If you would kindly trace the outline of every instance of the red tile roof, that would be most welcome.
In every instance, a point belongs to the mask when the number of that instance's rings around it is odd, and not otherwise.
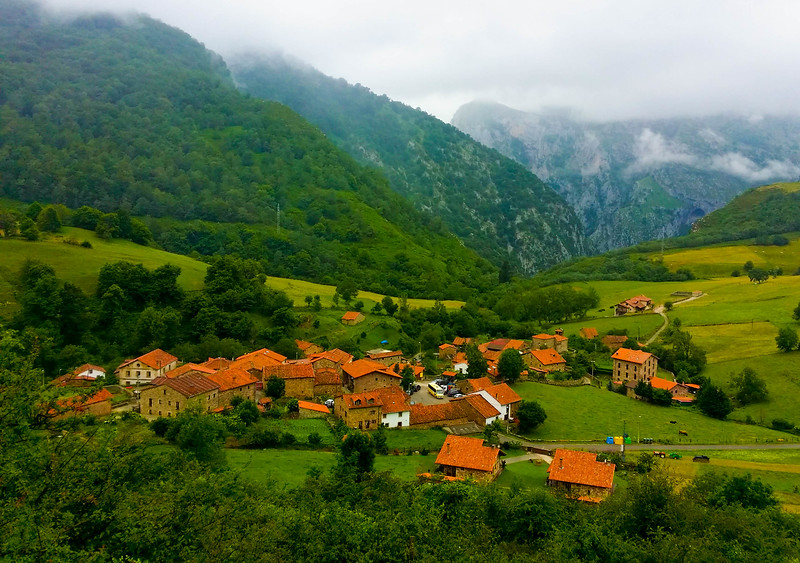
[[[306,341],[296,339],[295,342],[299,350],[304,352],[304,351],[313,346],[317,346],[314,343]]]
[[[411,368],[416,379],[417,378],[421,378],[424,371],[424,366],[418,365],[414,365],[406,363],[398,363],[393,364],[388,368],[392,371],[395,371],[395,366],[397,366],[396,373],[402,373],[406,366]]]
[[[273,375],[280,379],[306,379],[308,378],[315,379],[315,373],[313,367],[310,363],[295,363],[291,364],[283,364],[263,367],[263,372],[264,378],[267,379]]]
[[[580,329],[580,333],[583,338],[588,339],[593,339],[597,337],[599,333],[596,328],[592,327],[585,327]]]
[[[204,361],[201,365],[212,369],[217,370],[229,367],[233,361],[226,358],[219,357],[217,358],[209,358],[205,363]]]
[[[216,370],[200,364],[187,363],[170,371],[163,375],[170,378],[179,377],[191,372],[197,372],[207,374],[214,373]]]
[[[207,376],[208,379],[218,384],[221,392],[246,386],[257,383],[258,379],[245,370],[234,368],[223,369]]]
[[[111,392],[106,389],[102,389],[89,396],[78,395],[56,401],[59,407],[67,409],[81,409],[87,406],[109,400],[111,400],[113,396]]]
[[[606,488],[612,488],[615,469],[615,465],[596,461],[596,454],[591,452],[585,452],[563,449],[557,449],[553,456],[553,461],[547,471],[549,475],[549,480],[560,482]]]
[[[87,363],[75,369],[73,372],[74,375],[78,375],[86,371],[92,370],[97,371],[105,375],[105,369],[100,366],[89,364]]]
[[[561,364],[566,363],[562,356],[554,349],[548,348],[549,349],[533,350],[530,353],[544,366]]]
[[[524,340],[514,339],[508,341],[504,349],[512,349],[519,350],[523,347],[525,343]]]
[[[229,367],[240,369],[249,369],[261,370],[266,367],[280,365],[286,360],[285,356],[281,355],[267,349],[261,349],[241,356],[231,363]]]
[[[276,362],[281,363],[286,360],[286,356],[284,356],[268,349],[263,348],[252,352],[248,353],[238,357],[237,360],[247,359],[255,357],[259,357],[264,356],[270,358]]]
[[[409,411],[411,407],[408,402],[408,396],[398,387],[392,386],[362,393],[348,394],[342,396],[346,408],[351,409],[366,408],[370,407],[381,406],[383,414]]]
[[[469,407],[468,403],[464,403],[460,401],[452,401],[448,402],[431,405],[426,405],[419,403],[410,405],[410,425],[435,423],[468,418],[468,412],[464,409]]]
[[[490,418],[495,417],[501,414],[495,407],[488,402],[486,398],[478,394],[468,395],[462,398],[454,399],[452,402],[464,401],[470,405],[484,418]]]
[[[438,346],[439,350],[445,350],[453,348],[455,348],[456,347],[452,344],[448,343],[444,343]]]
[[[522,398],[512,389],[505,383],[499,383],[501,384],[492,385],[483,389],[483,390],[487,392],[502,405],[508,405],[522,401]]]
[[[363,316],[363,314],[359,312],[355,311],[347,311],[341,318],[342,321],[353,320],[358,320],[359,315]]]
[[[455,337],[453,341],[453,345],[458,346],[463,346],[471,343],[473,339],[470,337]]]
[[[298,407],[301,409],[305,409],[327,414],[330,414],[330,410],[324,405],[312,402],[302,400],[298,400]]]
[[[543,340],[551,340],[555,339],[555,336],[553,335],[546,334],[542,333],[537,335],[532,336],[532,339]]]
[[[485,389],[494,385],[490,378],[486,377],[477,378],[469,379],[465,380],[465,390],[471,392],[476,392]]]
[[[644,364],[653,354],[639,350],[633,350],[625,348],[620,348],[610,357],[613,359],[639,364]]]
[[[187,374],[182,377],[174,378],[160,377],[152,381],[154,386],[166,385],[184,396],[188,398],[219,389],[220,385],[203,375]]]
[[[156,349],[135,359],[154,369],[159,369],[173,362],[177,361],[178,358],[160,349]]]
[[[435,464],[467,469],[490,472],[494,469],[499,457],[499,449],[485,446],[482,439],[452,435],[448,435],[436,459]]]
[[[310,355],[309,358],[312,363],[322,359],[327,359],[337,364],[342,365],[352,361],[352,355],[340,349],[333,349],[331,350]]]
[[[655,376],[650,379],[650,383],[653,388],[659,389],[663,389],[669,391],[678,384],[673,381],[669,381]]]
[[[342,366],[343,371],[353,378],[358,378],[371,373],[379,372],[400,379],[402,379],[400,375],[390,370],[384,365],[369,359],[361,359]]]

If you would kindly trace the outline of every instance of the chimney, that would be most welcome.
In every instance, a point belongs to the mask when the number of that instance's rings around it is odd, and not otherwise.
[[[560,458],[560,464],[559,469],[562,470],[563,470],[563,458],[564,457]]]
[[[447,447],[447,454],[450,454],[450,444],[448,441],[446,445]]]

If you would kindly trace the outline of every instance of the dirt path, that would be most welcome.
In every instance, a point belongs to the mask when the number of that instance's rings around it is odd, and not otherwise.
[[[654,310],[654,312],[662,316],[664,322],[654,335],[647,340],[644,344],[644,346],[648,346],[657,339],[662,332],[668,327],[670,321],[669,318],[665,312],[663,306],[657,306]],[[683,304],[700,298],[706,296],[705,292],[680,301],[673,304],[673,308]]]

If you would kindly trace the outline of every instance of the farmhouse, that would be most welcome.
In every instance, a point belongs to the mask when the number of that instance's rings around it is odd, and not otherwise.
[[[598,502],[609,496],[613,490],[614,464],[598,462],[595,453],[561,449],[557,449],[553,456],[553,461],[547,471],[548,475],[547,484],[564,492],[567,497],[590,502]]]
[[[396,351],[383,350],[379,351],[367,352],[367,358],[388,367],[399,362],[403,359],[403,355],[402,351]]]
[[[444,360],[448,360],[454,357],[458,349],[453,344],[446,343],[439,345],[438,349],[439,359]]]
[[[566,368],[566,362],[556,349],[550,348],[545,349],[532,350],[522,358],[529,360],[529,367],[545,370],[548,372],[555,371],[564,371]]]
[[[624,335],[605,335],[601,340],[603,344],[613,352],[614,352],[623,346],[626,341],[627,341],[628,337]]]
[[[105,368],[90,364],[84,364],[71,372],[55,379],[51,384],[64,387],[68,386],[73,387],[89,387],[96,381],[98,377],[105,377]]]
[[[545,334],[539,334],[532,336],[532,348],[541,350],[544,349],[553,349],[560,353],[567,351],[568,347],[568,338],[563,335],[563,330],[553,335]]]
[[[643,295],[639,295],[618,303],[615,308],[615,315],[620,316],[629,313],[643,312],[653,308],[653,302],[650,298]]]
[[[350,354],[337,348],[328,351],[312,354],[308,358],[315,370],[322,368],[334,368],[341,375],[342,371],[341,366],[351,362],[353,358]]]
[[[582,338],[590,340],[594,339],[598,337],[598,332],[596,328],[592,327],[582,327],[579,332]]]
[[[460,350],[463,350],[467,345],[472,343],[473,339],[470,337],[455,337],[452,344]]]
[[[213,382],[219,385],[218,406],[228,407],[234,397],[239,396],[248,401],[255,401],[256,384],[260,381],[245,370],[233,368],[227,368],[205,376]]]
[[[315,381],[314,382],[314,396],[334,396],[341,393],[341,377],[340,372],[333,368],[320,368],[314,370]]]
[[[313,354],[319,353],[324,351],[324,348],[314,343],[296,339],[295,342],[299,350],[303,353],[304,357],[308,357]]]
[[[311,418],[323,418],[331,413],[325,405],[312,402],[300,400],[298,403],[298,414],[300,419]]]
[[[355,393],[360,393],[377,389],[382,387],[386,387],[399,385],[402,379],[400,375],[394,372],[384,365],[369,359],[361,359],[342,366],[343,374],[343,384]]]
[[[243,369],[247,371],[255,377],[260,378],[263,376],[263,370],[267,367],[271,367],[279,365],[286,361],[286,357],[265,348],[243,355],[239,357],[229,365],[230,368]]]
[[[218,370],[207,367],[201,364],[187,363],[169,371],[164,376],[170,378],[180,377],[189,373],[196,374],[207,375],[213,373]]]
[[[505,383],[493,385],[482,388],[477,392],[488,395],[487,399],[493,400],[493,405],[500,410],[502,420],[510,420],[514,418],[517,409],[522,399],[514,390]]]
[[[305,363],[297,363],[273,365],[264,367],[262,372],[263,376],[262,383],[265,388],[267,384],[267,380],[274,376],[285,381],[285,396],[297,398],[312,398],[314,395],[316,380],[316,376],[312,365],[309,361]]]
[[[392,428],[406,427],[410,425],[410,407],[405,393],[397,387],[386,387],[362,393],[349,394],[337,396],[334,400],[334,408],[336,416],[342,419],[346,425],[353,428],[366,429],[373,428],[380,424]]]
[[[654,389],[663,389],[669,391],[673,398],[679,398],[688,399],[688,402],[692,402],[693,398],[693,394],[691,388],[685,384],[667,380],[655,376],[650,379],[650,383]]]
[[[106,389],[102,389],[88,396],[79,395],[65,399],[61,399],[56,402],[56,409],[51,409],[48,414],[54,414],[54,420],[75,416],[90,414],[97,416],[104,416],[111,413],[111,402],[113,395]]]
[[[162,377],[153,381],[153,386],[142,390],[140,396],[140,414],[149,421],[159,417],[171,417],[175,416],[192,404],[199,405],[202,410],[209,412],[219,407],[219,384],[201,375],[187,374],[181,377],[175,378]]]
[[[350,326],[354,326],[364,321],[366,316],[363,313],[355,311],[347,311],[341,318],[341,322],[345,325]]]
[[[217,370],[226,368],[230,366],[234,361],[226,358],[218,357],[216,358],[208,358],[208,360],[200,364],[201,365],[216,371]]]
[[[445,476],[463,479],[473,479],[478,481],[489,482],[495,479],[502,469],[499,457],[500,449],[484,445],[483,439],[458,436],[454,435],[448,435],[435,461],[440,467]]]
[[[619,348],[611,357],[613,361],[613,378],[618,381],[644,381],[648,382],[657,374],[657,358],[650,353],[639,350],[633,350],[625,348]]]
[[[137,358],[123,362],[115,371],[120,381],[124,385],[130,385],[147,384],[162,376],[167,372],[173,369],[177,366],[178,358],[160,349],[156,349]]]

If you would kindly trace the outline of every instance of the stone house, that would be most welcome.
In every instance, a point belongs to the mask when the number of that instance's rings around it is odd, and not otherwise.
[[[161,377],[177,366],[178,358],[160,349],[156,349],[137,358],[123,362],[115,371],[121,384],[127,386],[144,384],[148,384]]]
[[[268,379],[274,376],[285,381],[285,396],[301,399],[306,399],[314,397],[316,377],[312,364],[307,361],[304,363],[296,363],[267,366],[263,367],[263,385],[266,389]]]
[[[334,368],[314,368],[314,374],[315,378],[314,385],[314,397],[325,396],[334,397],[342,392],[341,376],[339,371]]]
[[[367,358],[388,367],[394,364],[401,362],[403,358],[403,352],[398,350],[399,351],[384,351],[369,353],[367,353]]]
[[[73,416],[78,416],[90,414],[97,416],[104,416],[110,414],[112,409],[111,403],[113,396],[107,389],[102,389],[88,396],[80,395],[58,400],[55,409],[50,410],[48,414],[53,415],[54,420],[57,420]]]
[[[598,502],[608,497],[612,493],[615,465],[596,461],[596,453],[562,449],[557,449],[553,456],[553,460],[547,471],[548,475],[547,484],[563,492],[567,497],[588,502]]]
[[[448,435],[437,457],[435,462],[441,469],[445,476],[461,479],[472,479],[483,482],[492,482],[503,469],[499,459],[500,453],[499,448],[484,445],[484,439],[452,435]]]
[[[174,417],[191,405],[198,405],[202,411],[209,412],[216,409],[219,405],[219,384],[202,375],[188,374],[181,377],[175,378],[160,377],[153,382],[153,386],[142,390],[140,396],[140,414],[149,421],[159,417]]]
[[[592,327],[582,327],[579,332],[581,336],[585,339],[590,340],[597,338],[599,334],[596,328]]]
[[[614,352],[623,346],[626,341],[627,341],[628,337],[624,335],[605,335],[601,340],[603,344],[613,352]]]
[[[613,361],[613,379],[616,381],[643,381],[648,382],[657,374],[658,361],[657,357],[647,352],[639,350],[633,350],[625,348],[619,348],[611,357]]]
[[[643,295],[639,295],[618,303],[615,307],[615,315],[620,316],[629,313],[643,312],[653,308],[653,300]]]
[[[201,364],[187,363],[168,371],[164,376],[170,378],[180,377],[187,374],[204,375],[215,373],[217,370]]]
[[[384,365],[369,359],[361,359],[342,366],[343,374],[342,380],[344,385],[355,393],[361,393],[377,389],[382,387],[397,386],[401,383],[402,379],[400,375],[394,372]]]
[[[351,362],[353,359],[352,355],[340,349],[332,349],[332,350],[310,355],[308,358],[315,370],[322,368],[331,368],[336,369],[340,376],[342,375],[342,366]]]
[[[271,367],[283,364],[287,358],[282,355],[264,348],[244,355],[239,357],[229,365],[230,368],[243,369],[247,371],[255,377],[262,378],[264,368]]]
[[[341,321],[343,325],[350,326],[354,326],[364,321],[366,317],[363,313],[355,311],[348,311],[341,317]]]
[[[325,405],[308,401],[298,400],[298,414],[300,419],[315,418],[323,418],[331,413]]]
[[[226,407],[230,405],[233,398],[240,395],[244,400],[253,402],[255,401],[256,385],[260,380],[244,370],[235,368],[227,368],[229,369],[220,370],[205,377],[219,385],[218,403],[218,407]]]
[[[548,348],[547,349],[531,350],[530,353],[523,356],[523,359],[529,361],[528,366],[537,369],[547,370],[547,372],[556,371],[562,371],[566,370],[566,362],[556,349]]]
[[[452,344],[448,343],[443,343],[438,348],[439,360],[449,360],[453,358],[458,350],[457,347]]]
[[[334,408],[336,416],[342,419],[348,427],[363,429],[370,429],[380,425],[391,428],[409,427],[410,423],[410,408],[407,395],[398,387],[394,386],[377,389],[372,391],[337,396],[334,400]]]
[[[296,339],[295,342],[298,348],[303,354],[306,358],[314,354],[320,353],[324,351],[323,347],[319,345],[314,343]]]
[[[475,380],[467,380],[475,382],[472,385],[474,392],[482,394],[496,409],[500,411],[502,420],[510,420],[515,418],[516,411],[522,399],[512,388],[505,383],[483,385],[484,381],[489,378],[482,378]]]

